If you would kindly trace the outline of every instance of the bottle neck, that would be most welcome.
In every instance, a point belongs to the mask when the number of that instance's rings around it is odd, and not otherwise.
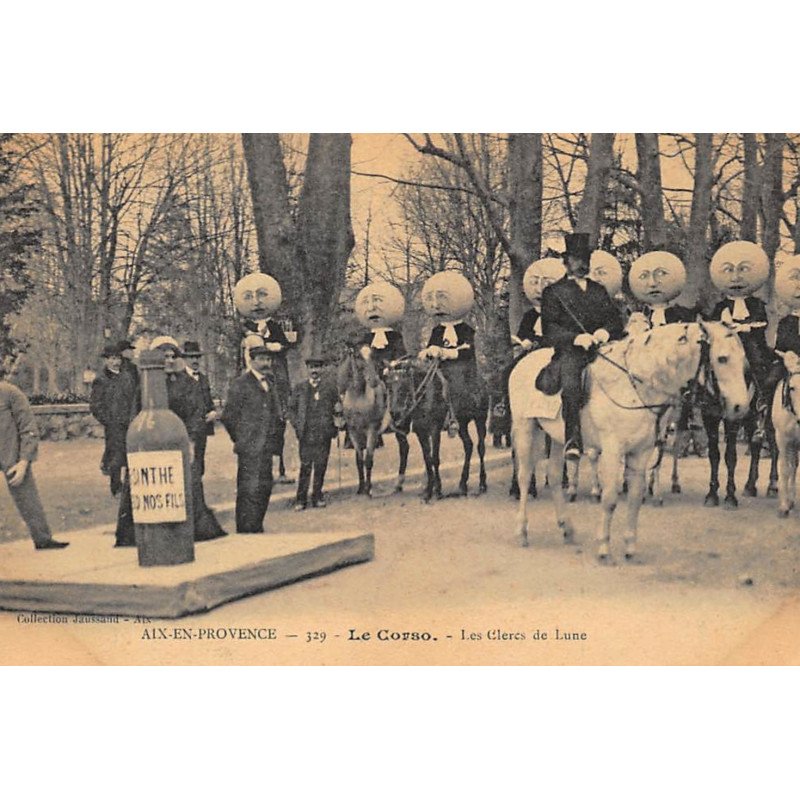
[[[168,399],[166,377],[165,371],[161,368],[147,368],[142,371],[142,408],[146,410],[157,409],[164,409],[168,408]]]

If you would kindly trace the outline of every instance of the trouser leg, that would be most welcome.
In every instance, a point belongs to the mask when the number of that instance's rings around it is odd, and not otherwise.
[[[324,482],[330,451],[330,439],[326,444],[322,445],[314,461],[314,471],[312,497],[312,502],[318,501],[322,499]]]
[[[296,502],[304,506],[307,504],[308,496],[308,491],[312,470],[313,463],[310,459],[301,461],[298,479],[298,485],[296,498]]]
[[[258,455],[240,454],[238,458],[236,507],[235,515],[237,531],[248,533],[263,531],[263,514],[259,515],[260,506],[259,497],[259,484],[260,460]]]
[[[263,520],[269,505],[273,484],[272,462],[273,454],[272,449],[266,448],[261,455],[258,486],[258,508],[260,524],[263,530]]]
[[[135,533],[131,500],[130,482],[127,472],[121,486],[116,533],[116,544],[120,546],[127,546],[135,544]]]
[[[584,364],[582,360],[564,357],[561,366],[562,400],[562,413],[565,424],[565,442],[573,445],[583,451],[580,421],[581,387],[581,377]]]
[[[28,529],[32,539],[37,544],[52,539],[50,528],[41,502],[31,466],[29,466],[25,478],[18,487],[8,487],[13,500],[20,514]]]
[[[207,441],[207,437],[204,433],[197,436],[194,441],[194,449],[195,461],[198,465],[199,472],[200,476],[203,476],[205,471],[205,457]]]

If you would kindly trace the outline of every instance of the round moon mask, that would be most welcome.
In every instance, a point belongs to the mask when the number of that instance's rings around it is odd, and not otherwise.
[[[274,278],[264,273],[251,273],[238,281],[234,288],[234,302],[237,310],[242,316],[252,319],[263,319],[269,316],[279,308],[282,300],[282,295],[280,286]]]
[[[425,283],[422,290],[422,303],[425,311],[430,317],[439,322],[455,321],[464,317],[472,308],[474,301],[474,292],[468,280],[460,273],[453,271],[444,271],[433,275]]]
[[[591,253],[590,262],[590,269],[588,277],[604,286],[610,297],[613,297],[621,290],[623,278],[622,268],[619,261],[611,254],[604,251],[597,250]]]
[[[765,251],[757,244],[747,241],[735,241],[724,245],[713,256],[710,266],[710,274],[713,284],[728,296],[735,297],[746,297],[758,290],[767,280],[769,273],[769,262]]]
[[[394,286],[385,282],[376,282],[368,285],[362,289],[356,297],[355,306],[355,313],[360,323],[366,328],[391,327],[402,319],[405,309],[405,303],[402,293]]]
[[[523,290],[528,300],[536,306],[540,304],[542,293],[545,288],[563,277],[566,273],[566,269],[561,259],[555,258],[544,258],[533,262],[526,270],[523,279]]]
[[[663,305],[674,299],[683,291],[686,283],[686,272],[683,263],[677,256],[665,251],[655,251],[646,254],[635,260],[631,266],[628,279],[631,291],[638,300],[651,305]]]
[[[775,275],[775,292],[779,299],[793,310],[800,308],[800,255],[795,255],[786,259],[778,268]]]

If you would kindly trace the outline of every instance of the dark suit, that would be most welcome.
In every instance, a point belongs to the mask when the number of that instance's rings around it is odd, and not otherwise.
[[[454,328],[456,335],[456,341],[445,343],[445,324],[439,324],[434,327],[429,337],[428,346],[437,346],[447,350],[459,347],[457,359],[441,360],[440,369],[451,386],[457,383],[459,387],[474,386],[477,382],[478,378],[475,348],[475,331],[468,323],[460,322]]]
[[[766,325],[748,332],[740,333],[739,337],[744,348],[756,386],[765,401],[768,400],[764,392],[767,374],[774,358],[774,354],[767,344],[766,335]],[[744,298],[749,314],[749,318],[735,321],[744,323],[759,322],[768,323],[766,305],[760,298],[753,296]],[[726,309],[732,313],[734,306],[734,301],[727,298],[720,301],[708,316],[709,320],[720,321],[723,313]]]
[[[105,368],[92,384],[90,399],[90,412],[105,428],[105,446],[101,462],[101,471],[109,476],[112,495],[117,495],[122,487],[121,471],[126,465],[126,437],[128,426],[138,410],[139,403],[137,397],[138,384],[129,368],[122,367],[118,373],[114,373]]]
[[[279,441],[280,405],[277,395],[274,376],[266,376],[267,390],[249,369],[231,384],[222,416],[222,422],[231,437],[238,460],[236,510],[236,523],[238,532],[263,532],[263,520],[267,510],[272,489],[272,457],[276,452]]]
[[[372,345],[376,335],[371,331],[367,331],[362,337],[359,344],[370,346],[373,358],[380,371],[388,366],[389,362],[394,361],[406,355],[406,351],[402,335],[400,332],[393,330],[387,330],[385,333],[387,340],[386,346],[382,348],[377,348]]]
[[[585,291],[574,280],[566,276],[545,288],[542,295],[542,321],[544,344],[555,348],[555,358],[559,360],[562,394],[562,408],[565,425],[565,436],[567,441],[582,449],[580,426],[581,378],[583,370],[597,356],[594,348],[587,350],[574,345],[575,338],[582,333],[592,334],[599,329],[605,329],[612,340],[621,338],[623,334],[622,314],[601,284],[587,278]]]
[[[541,318],[541,314],[539,310],[535,308],[530,308],[523,316],[517,332],[517,337],[521,340],[528,340],[532,342],[534,346],[532,350],[542,346],[543,338],[543,332],[538,334],[535,330],[536,324]]]
[[[194,379],[185,371],[167,374],[168,406],[183,422],[193,446],[194,456],[191,466],[191,470],[195,539],[202,540],[225,534],[211,509],[206,504],[203,484],[204,458],[206,439],[206,401],[200,381]],[[198,456],[199,450],[203,460],[202,462]]]
[[[780,320],[778,327],[775,346],[775,350],[783,352],[793,352],[800,355],[800,318],[791,313]],[[770,368],[765,384],[765,390],[768,397],[772,396],[778,383],[786,376],[787,372],[782,360],[776,360]],[[771,402],[767,409],[771,411]]]
[[[333,422],[334,410],[339,400],[335,383],[330,378],[322,377],[315,388],[308,380],[294,388],[290,404],[290,419],[295,429],[299,444],[300,468],[296,503],[306,506],[309,485],[313,471],[312,505],[321,500],[324,481],[330,450],[331,440],[338,434]]]
[[[214,434],[214,423],[207,423],[205,419],[208,413],[214,410],[214,405],[207,376],[198,371],[196,380],[187,372],[177,374],[185,376],[186,381],[181,378],[178,384],[183,389],[176,394],[170,387],[175,385],[176,374],[168,379],[168,391],[173,391],[170,395],[170,407],[183,420],[194,446],[196,460],[202,476],[205,470],[205,456],[207,437]],[[172,407],[175,402],[176,408]]]

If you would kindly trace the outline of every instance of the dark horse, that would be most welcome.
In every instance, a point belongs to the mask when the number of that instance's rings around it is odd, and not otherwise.
[[[405,458],[401,458],[398,487],[402,487],[408,450],[407,437],[412,430],[419,441],[426,470],[426,484],[422,494],[426,503],[433,497],[442,498],[441,480],[439,475],[440,455],[440,438],[447,414],[446,393],[446,384],[434,361],[426,367],[416,360],[403,360],[387,372],[386,381],[392,426],[399,442],[405,442]]]
[[[473,363],[448,363],[439,365],[447,383],[447,403],[449,415],[449,431],[456,428],[464,449],[464,461],[460,478],[458,494],[462,496],[467,495],[473,444],[468,428],[470,421],[474,422],[477,433],[477,447],[480,465],[479,470],[479,494],[487,490],[487,480],[485,466],[485,442],[489,405],[488,392]]]
[[[710,475],[709,490],[704,501],[705,506],[718,506],[720,452],[719,443],[719,424],[723,421],[725,444],[725,461],[727,472],[726,492],[723,504],[728,508],[735,508],[739,505],[736,496],[735,471],[737,463],[737,438],[741,427],[743,429],[750,448],[750,464],[748,478],[744,490],[745,496],[757,497],[757,483],[759,475],[759,463],[762,447],[761,440],[753,441],[753,435],[757,427],[757,393],[753,397],[747,417],[740,421],[722,420],[722,415],[717,396],[713,394],[713,388],[710,394],[707,389],[701,392],[699,398],[703,423],[708,439],[708,455],[710,463]],[[770,474],[767,496],[777,496],[777,464],[778,456],[774,428],[770,422],[766,427],[765,433],[771,459]],[[680,492],[680,485],[677,481],[677,476],[673,474],[673,492]]]
[[[350,440],[354,446],[359,480],[358,494],[372,495],[372,472],[374,451],[381,433],[389,424],[386,390],[378,375],[374,362],[359,356],[352,350],[348,350],[337,371],[337,388],[342,401],[343,414]],[[401,466],[404,473],[408,450],[408,442],[398,437],[401,456]]]

